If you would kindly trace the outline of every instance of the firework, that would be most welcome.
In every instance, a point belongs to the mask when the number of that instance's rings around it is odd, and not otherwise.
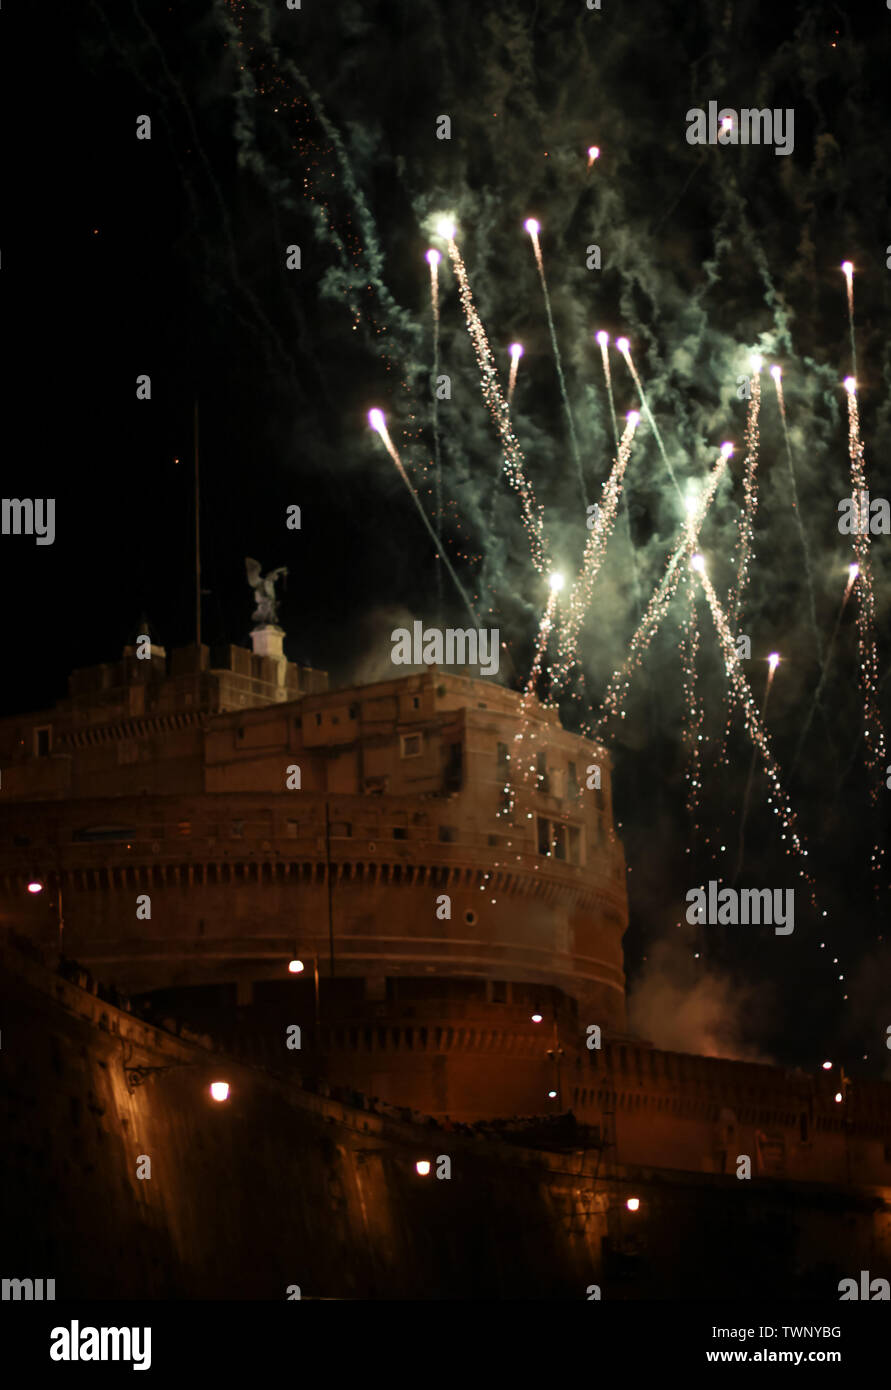
[[[864,448],[861,440],[855,379],[848,377],[845,382],[848,401],[848,442],[852,490],[857,518],[853,538],[856,569],[856,608],[860,681],[863,699],[865,756],[867,770],[870,774],[870,799],[877,806],[887,760],[886,742],[877,699],[878,677],[878,658],[874,632],[875,616],[875,603],[872,579],[868,519],[863,516],[862,502],[867,493]],[[884,850],[877,842],[872,857],[873,869],[877,872],[881,866]]]
[[[600,347],[604,375],[607,391],[615,445],[617,451],[619,446],[619,439],[608,351],[609,337],[607,333],[601,330],[596,335],[596,339]]]
[[[540,673],[549,635],[552,630],[558,595],[563,586],[563,576],[554,572],[549,578],[549,596],[545,611],[540,624],[530,674],[525,687],[520,711],[525,714],[536,687]]]
[[[728,599],[728,611],[734,624],[738,624],[741,615],[743,598],[749,577],[749,562],[751,557],[754,534],[754,523],[758,502],[757,472],[759,449],[759,418],[761,398],[760,377],[762,358],[756,354],[751,361],[750,395],[744,439],[746,449],[743,478],[744,508],[740,516],[736,581]]]
[[[550,297],[545,275],[539,238],[540,226],[537,220],[530,218],[525,222],[524,226],[531,240],[543,294],[550,336],[560,391],[569,433],[571,450],[577,474],[583,506],[587,506],[587,497],[573,418],[570,406],[552,312]]]
[[[690,564],[694,564],[703,558],[693,553],[701,527],[732,453],[732,445],[724,444],[698,501],[687,515],[682,531],[682,538],[668,562],[662,578],[650,599],[642,618],[631,640],[624,663],[611,677],[604,698],[600,715],[593,732],[590,723],[582,727],[588,737],[596,737],[613,715],[625,718],[624,703],[630,687],[633,669],[639,668],[642,656],[664,619],[676,591],[682,571],[679,565],[683,557],[693,555]]]
[[[763,768],[770,787],[768,802],[779,819],[781,828],[781,840],[788,843],[790,852],[803,859],[807,858],[808,852],[803,838],[796,828],[797,816],[782,786],[779,767],[771,751],[770,742],[747,681],[741,669],[730,627],[708,575],[704,561],[700,555],[698,564],[691,564],[705,593],[722,648],[726,676],[742,713],[747,733],[761,756]],[[803,864],[799,869],[799,876],[807,885],[810,898],[815,910],[819,910],[814,892],[813,878]],[[765,695],[765,702],[770,686],[771,670]]]
[[[378,433],[400,476],[411,496],[426,529],[430,535],[436,548],[471,615],[475,624],[479,622],[476,612],[420,502],[408,476],[402,461],[391,439],[383,412],[376,407],[368,411],[368,422],[372,429]]]
[[[575,659],[578,634],[590,603],[594,580],[603,562],[608,542],[613,529],[622,488],[623,477],[630,457],[635,429],[640,419],[638,411],[630,411],[628,415],[626,425],[612,469],[603,485],[601,501],[593,528],[588,534],[580,572],[569,597],[567,615],[561,627],[559,645],[559,660],[554,672],[554,679],[557,687],[563,684]]]
[[[516,385],[519,362],[524,350],[522,345],[518,343],[512,343],[509,350],[511,361],[507,401],[511,403]]]
[[[524,456],[511,426],[509,408],[502,394],[493,357],[484,328],[475,307],[466,269],[455,239],[455,225],[450,219],[442,219],[437,230],[447,241],[449,253],[458,283],[460,300],[479,369],[483,399],[497,428],[502,444],[505,474],[520,498],[534,566],[541,574],[545,571],[547,546],[544,534],[542,513],[526,474]]]
[[[851,375],[856,378],[856,350],[854,324],[853,286],[853,277],[854,267],[850,261],[844,261],[841,267],[846,279],[846,287],[851,353]]]
[[[442,254],[435,248],[430,248],[425,254],[430,270],[431,309],[433,326],[433,389],[431,393],[431,423],[434,446],[434,477],[435,497],[434,512],[439,549],[442,545],[442,488],[441,447],[438,412],[438,396],[436,388],[439,376],[440,346],[440,325],[438,271]],[[437,567],[437,589],[440,611],[443,606],[442,571]]]
[[[754,524],[758,501],[757,471],[759,452],[759,419],[761,399],[760,372],[764,362],[759,354],[753,354],[751,361],[750,395],[744,439],[746,448],[743,477],[744,507],[740,515],[738,535],[736,576],[728,598],[727,608],[734,626],[738,627],[741,614],[743,597],[748,584],[750,561],[753,555]],[[715,768],[723,764],[731,726],[731,712],[728,705],[722,736],[715,748]]]
[[[623,531],[628,553],[631,561],[635,618],[639,621],[642,611],[642,605],[639,568],[636,549],[633,543],[631,531],[629,503],[626,493],[623,491],[620,509],[623,519]],[[601,356],[609,406],[615,449],[619,450],[619,438],[608,351],[609,337],[607,333],[601,330],[595,336],[601,350]]]
[[[733,880],[734,884],[738,880],[744,860],[745,831],[758,751],[758,746],[754,742],[747,780],[745,787],[740,818],[738,852],[737,862]],[[761,724],[764,725],[769,696],[775,672],[780,660],[779,654],[773,653],[768,658],[768,671],[760,715]]]
[[[822,673],[823,661],[822,641],[817,620],[810,549],[798,499],[797,487],[788,427],[782,381],[782,373],[779,366],[775,365],[769,370],[774,383],[781,417],[793,512],[795,516],[802,551],[809,604],[809,618],[817,656],[817,661]]]
[[[704,702],[699,693],[697,681],[697,659],[700,642],[700,636],[696,608],[696,592],[690,571],[684,577],[686,596],[679,648],[684,701],[683,740],[686,751],[685,779],[687,784],[686,808],[692,824],[692,833],[694,842],[699,829],[697,818],[702,781],[702,733],[704,710]]]
[[[589,172],[595,162],[599,158],[600,150],[596,145],[592,145],[588,149],[587,153],[588,159],[587,167]]]
[[[662,438],[652,414],[644,389],[630,353],[630,344],[627,338],[622,337],[616,340],[616,346],[625,359],[637,388],[644,411],[655,438],[662,458],[674,486],[682,503],[683,497],[672,467],[667,455]]]

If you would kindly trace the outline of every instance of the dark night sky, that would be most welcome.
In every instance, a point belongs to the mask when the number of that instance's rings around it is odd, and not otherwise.
[[[860,408],[872,494],[891,497],[888,85],[891,13],[877,5],[719,3],[620,5],[496,0],[488,5],[304,0],[304,7],[107,0],[64,11],[68,59],[56,82],[31,81],[39,35],[8,47],[6,77],[28,75],[26,116],[14,129],[2,256],[6,339],[16,345],[6,375],[4,495],[57,498],[57,543],[2,537],[7,623],[3,711],[38,707],[62,695],[69,669],[115,658],[144,611],[168,649],[193,639],[191,416],[200,399],[205,639],[247,643],[251,606],[242,559],[291,568],[282,614],[290,657],[328,669],[337,682],[389,672],[389,630],[412,617],[465,625],[465,615],[392,466],[364,420],[369,406],[382,406],[424,501],[431,503],[431,332],[426,251],[436,214],[454,213],[478,306],[501,366],[514,337],[526,344],[513,416],[558,563],[573,574],[586,534],[538,281],[522,219],[537,216],[589,499],[596,500],[613,450],[595,330],[627,334],[678,477],[701,480],[725,438],[737,442],[736,458],[701,539],[719,593],[727,594],[739,510],[745,409],[735,390],[754,347],[765,353],[756,551],[740,629],[753,639],[747,673],[760,703],[767,652],[783,653],[767,716],[781,768],[788,766],[819,675],[776,401],[766,364],[782,363],[792,448],[822,641],[827,644],[844,587],[851,541],[837,532],[837,501],[849,492],[843,377],[851,370],[841,259],[854,261]],[[891,986],[884,932],[889,895],[874,903],[868,863],[876,825],[857,742],[862,725],[852,601],[802,759],[789,783],[829,921],[819,928],[800,894],[792,939],[753,932],[695,942],[678,927],[686,888],[728,870],[695,849],[685,811],[676,607],[648,655],[615,743],[615,797],[629,864],[632,924],[627,940],[637,1030],[662,1042],[810,1063],[832,1048],[881,1066]],[[440,406],[446,547],[487,623],[500,626],[522,674],[545,599],[485,406],[451,271],[442,268],[442,369],[452,377],[452,400]],[[626,480],[634,555],[619,525],[598,581],[581,649],[595,706],[634,629],[634,564],[646,598],[658,578],[679,523],[677,502],[649,430],[641,426]],[[795,152],[686,144],[686,110],[708,105],[795,108]],[[733,847],[751,751],[737,718],[721,769],[707,751],[703,817],[716,837]],[[756,776],[747,836],[746,885],[775,888],[796,883]],[[721,727],[724,687],[709,611],[699,608],[707,733]],[[872,543],[880,677],[888,672],[891,536]],[[638,406],[633,382],[613,351],[617,410]],[[152,402],[134,399],[138,373],[152,375]],[[840,1002],[835,954],[848,970],[849,1002]],[[285,270],[285,247],[302,246],[303,270]],[[285,508],[302,507],[303,531],[285,530]],[[604,269],[586,270],[585,247],[600,244]],[[151,142],[134,138],[139,114],[153,118]],[[452,140],[435,139],[436,117],[451,115]],[[884,681],[881,710],[891,724],[891,681]],[[589,174],[584,150],[594,142],[603,154]]]

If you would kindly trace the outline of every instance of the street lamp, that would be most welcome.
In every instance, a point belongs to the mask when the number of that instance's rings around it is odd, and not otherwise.
[[[64,927],[62,897],[61,874],[59,872],[57,884],[57,894],[56,909],[59,931],[59,950],[61,955]],[[43,892],[47,887],[46,880],[33,876],[27,882],[26,889],[29,895],[36,896]]]
[[[318,1046],[318,1038],[320,1007],[319,1002],[319,976],[318,953],[312,953],[309,957],[313,964],[314,990],[314,1039]],[[304,961],[295,945],[294,954],[288,965],[288,971],[293,975],[303,974],[306,967]]]

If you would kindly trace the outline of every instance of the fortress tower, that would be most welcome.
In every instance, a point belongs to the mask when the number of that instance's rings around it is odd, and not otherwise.
[[[627,924],[624,857],[613,830],[609,761],[604,750],[563,730],[555,713],[495,684],[434,669],[362,687],[328,691],[323,673],[297,669],[282,656],[280,632],[267,627],[254,633],[254,655],[239,648],[173,652],[169,673],[163,648],[140,660],[129,647],[118,665],[74,673],[68,698],[50,713],[5,721],[0,730],[4,782],[0,900],[5,921],[47,944],[61,936],[61,950],[119,988],[245,1047],[257,1046],[291,1022],[301,1027],[307,1062],[330,1079],[429,1113],[467,1117],[566,1109],[560,1048],[590,1023],[613,1037],[625,1031],[622,937]]]

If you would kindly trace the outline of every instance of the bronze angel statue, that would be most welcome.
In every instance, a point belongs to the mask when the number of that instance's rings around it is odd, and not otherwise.
[[[262,577],[260,564],[254,559],[246,556],[245,563],[248,582],[255,594],[256,607],[252,616],[254,627],[277,623],[278,603],[275,591],[275,584],[279,577],[286,577],[288,573],[287,567],[280,567]]]

